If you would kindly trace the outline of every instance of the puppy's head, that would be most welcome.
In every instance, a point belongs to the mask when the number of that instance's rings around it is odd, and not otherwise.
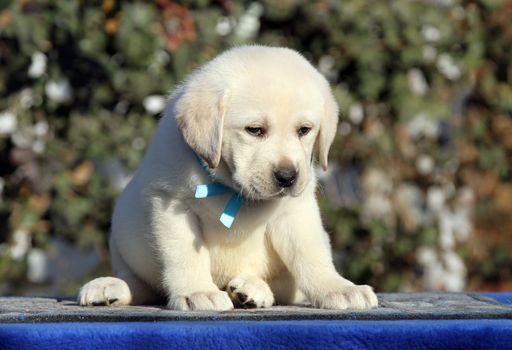
[[[207,162],[210,168],[214,169],[217,178],[252,199],[266,199],[286,195],[298,196],[313,177],[313,148],[317,147],[321,166],[326,170],[328,151],[335,135],[338,118],[338,108],[327,82],[304,58],[294,51],[288,49],[257,46],[244,46],[227,51],[198,70],[175,92],[173,98],[177,123],[186,141],[197,154]]]

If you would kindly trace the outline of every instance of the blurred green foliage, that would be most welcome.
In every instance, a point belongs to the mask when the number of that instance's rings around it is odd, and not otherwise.
[[[234,1],[126,1],[10,0],[0,2],[0,294],[26,293],[29,288],[57,293],[71,293],[88,276],[74,276],[55,287],[55,276],[37,274],[37,267],[55,257],[55,240],[61,239],[78,251],[96,250],[102,263],[97,272],[108,264],[106,245],[110,216],[116,196],[140,160],[149,142],[166,94],[192,70],[232,45],[251,43],[291,47],[303,53],[330,81],[341,108],[339,134],[332,148],[330,170],[322,176],[320,196],[326,227],[332,235],[336,265],[349,279],[374,285],[378,291],[433,289],[475,289],[502,290],[512,288],[512,136],[512,21],[512,1],[402,0],[391,1],[264,0],[260,2]]]

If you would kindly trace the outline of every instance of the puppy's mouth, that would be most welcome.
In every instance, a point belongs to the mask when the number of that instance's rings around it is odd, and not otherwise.
[[[255,175],[250,183],[243,183],[236,178],[236,175],[230,179],[230,186],[237,192],[238,192],[248,200],[253,201],[262,201],[282,198],[287,196],[296,197],[303,193],[304,187],[298,184],[288,187],[279,187]],[[260,181],[253,181],[255,180],[262,180]]]
[[[272,199],[281,198],[287,195],[288,194],[286,190],[282,188],[274,192],[265,192],[260,190],[255,186],[251,184],[248,189],[249,190],[244,191],[242,186],[241,185],[242,190],[243,191],[241,191],[244,196],[245,197],[250,200],[268,200]]]
[[[282,198],[287,196],[294,197],[299,197],[304,191],[305,187],[300,187],[302,188],[297,187],[281,188],[277,191],[268,193],[269,192],[265,192],[258,190],[254,185],[250,185],[250,190],[246,191],[240,191],[247,199],[252,200],[269,200]]]

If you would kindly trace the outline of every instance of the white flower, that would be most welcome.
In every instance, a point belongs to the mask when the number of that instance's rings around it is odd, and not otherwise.
[[[472,223],[470,215],[470,212],[463,209],[456,209],[452,215],[453,231],[454,237],[460,241],[463,241],[468,239],[472,231]]]
[[[126,113],[128,110],[130,105],[128,101],[124,100],[121,100],[116,104],[114,108],[114,112],[122,115],[126,114]]]
[[[45,86],[45,92],[48,97],[53,101],[57,103],[63,103],[68,101],[72,98],[73,92],[72,88],[69,82],[66,78],[64,78],[57,81],[49,81]]]
[[[423,281],[425,289],[436,290],[443,290],[455,292],[461,291],[464,289],[466,282],[466,268],[461,258],[452,250],[445,250],[440,253],[430,247],[420,247],[417,251],[417,259],[420,265],[422,265],[424,270]]]
[[[162,50],[158,50],[155,54],[155,60],[159,65],[163,66],[168,63],[170,62],[170,56],[166,51],[161,49]]]
[[[352,128],[350,124],[348,122],[344,121],[343,121],[339,124],[338,128],[338,132],[343,136],[348,136],[346,135],[350,134]]]
[[[236,24],[234,19],[229,17],[223,16],[222,18],[221,16],[217,22],[215,29],[218,35],[223,36],[229,35],[232,31],[234,26]]]
[[[33,134],[40,137],[46,135],[49,129],[48,123],[45,121],[39,121],[33,126],[32,131],[33,129]]]
[[[356,124],[356,125],[361,123],[364,117],[364,111],[362,105],[356,102],[357,103],[354,103],[349,107],[348,116],[352,123]]]
[[[422,137],[433,138],[437,137],[439,131],[438,124],[433,120],[425,113],[418,113],[407,125],[407,129],[408,133],[411,138],[417,138]]]
[[[448,79],[450,80],[454,80],[458,79],[461,75],[461,71],[459,67],[455,64],[451,56],[445,53],[444,53],[440,55],[439,56],[437,62],[437,67],[442,74]]]
[[[389,226],[393,226],[395,223],[395,218],[393,206],[391,199],[391,195],[393,188],[392,180],[386,173],[379,169],[375,168],[369,168],[364,172],[362,179],[362,187],[364,192],[363,207],[362,212],[364,221],[381,220]]]
[[[424,60],[428,63],[434,62],[435,59],[437,55],[437,51],[435,47],[428,45],[427,45],[423,47],[422,55]]]
[[[7,135],[11,134],[17,130],[17,117],[15,113],[11,110],[6,110],[2,112],[0,112],[0,135]]]
[[[458,190],[456,204],[457,202],[457,207],[459,210],[466,211],[469,216],[472,211],[474,203],[475,197],[474,191],[470,187],[464,186]]]
[[[430,247],[424,246],[419,248],[418,249],[416,255],[419,263],[425,266],[431,266],[437,263],[437,255],[434,249]]]
[[[408,71],[408,80],[409,86],[413,93],[420,96],[424,95],[427,91],[428,87],[428,85],[424,76],[421,70],[415,68]]]
[[[45,146],[45,142],[44,138],[48,132],[49,128],[48,123],[43,120],[39,121],[30,128],[29,127],[17,128],[11,135],[11,140],[17,147],[22,148],[31,148],[37,153],[43,153]]]
[[[139,151],[143,149],[146,145],[146,141],[141,137],[137,137],[133,139],[132,144],[132,148]]]
[[[336,77],[337,73],[335,69],[334,68],[335,64],[335,60],[334,59],[331,55],[324,55],[319,59],[318,66],[318,70],[328,79],[333,79]]]
[[[258,2],[252,2],[249,6],[247,13],[252,15],[256,17],[261,17],[264,11],[264,8],[262,4]]]
[[[47,58],[45,54],[41,52],[37,51],[32,54],[31,59],[31,64],[28,71],[28,76],[32,78],[38,78],[42,76],[46,71],[47,63]]]
[[[437,253],[435,250],[429,247],[423,247],[417,250],[417,257],[418,261],[423,268],[423,280],[424,288],[432,290],[438,290],[442,289],[442,282],[445,272],[443,267],[438,258]]]
[[[436,42],[440,39],[441,35],[439,29],[434,26],[430,25],[424,25],[421,30],[424,39],[428,42]]]
[[[445,249],[452,249],[455,244],[455,239],[459,240],[459,241],[468,239],[472,231],[471,212],[466,210],[463,208],[457,208],[453,210],[445,209],[439,213],[439,230],[440,234],[439,241],[441,247]]]
[[[256,35],[259,30],[260,25],[259,20],[257,17],[250,15],[243,15],[240,19],[236,29],[236,33],[239,38],[244,39],[248,39],[252,38]]]
[[[22,109],[26,110],[32,107],[32,106],[36,106],[41,104],[41,100],[40,96],[36,95],[33,90],[29,88],[26,88],[21,91],[20,96],[20,105]]]
[[[444,207],[446,198],[444,190],[441,187],[437,186],[433,186],[428,189],[427,194],[427,203],[428,207],[432,212],[437,213],[441,211]]]
[[[168,53],[163,50],[157,50],[153,56],[153,62],[149,64],[148,70],[152,73],[156,75],[160,74],[160,73],[163,69],[164,66],[169,63],[170,59],[170,57]],[[115,55],[111,57],[114,57],[119,54],[115,54]],[[117,59],[119,60],[118,61],[122,59],[122,57]],[[122,64],[122,62],[121,62],[117,64]]]
[[[443,260],[446,271],[444,278],[444,290],[452,292],[459,292],[463,290],[465,286],[466,272],[466,268],[461,258],[452,250],[444,251]]]
[[[365,192],[369,194],[376,193],[388,196],[392,193],[393,189],[393,185],[392,180],[386,173],[379,169],[375,168],[369,168],[364,174],[362,180],[362,186]]]
[[[428,155],[420,155],[416,160],[416,167],[418,171],[421,175],[426,175],[431,174],[434,168],[434,160]]]
[[[13,239],[14,244],[10,248],[10,253],[11,257],[15,260],[21,260],[25,256],[29,249],[31,245],[31,238],[29,232],[24,230],[18,230],[14,232]]]
[[[28,266],[27,277],[30,282],[35,283],[42,283],[47,279],[49,275],[49,271],[48,267],[49,263],[48,258],[46,254],[41,248],[35,248],[30,250],[27,257],[27,262]]]
[[[41,140],[36,140],[32,145],[32,149],[35,153],[40,154],[41,154],[44,152],[45,148],[45,142]]]
[[[363,220],[367,222],[375,220],[381,220],[389,226],[393,226],[395,222],[394,221],[395,216],[393,213],[393,206],[391,201],[388,196],[377,193],[373,193],[366,196],[363,203],[363,208],[362,213]]]
[[[29,131],[25,128],[21,129],[19,129],[11,135],[11,139],[12,141],[17,147],[22,148],[27,148],[31,146],[33,142],[33,138]]]
[[[415,185],[403,183],[393,192],[393,201],[395,210],[406,230],[411,232],[417,229],[426,219],[422,209],[423,203],[423,196],[421,190]]]
[[[143,105],[144,107],[148,113],[157,114],[164,110],[166,104],[166,100],[164,96],[158,95],[150,95],[143,99]]]
[[[259,18],[263,12],[263,7],[259,2],[254,2],[250,4],[248,9],[240,18],[238,24],[236,28],[236,35],[240,38],[244,40],[249,39],[255,37],[258,32],[260,27],[260,23]]]
[[[452,249],[455,243],[454,234],[454,222],[452,213],[448,209],[439,213],[439,242],[440,246],[444,249]]]

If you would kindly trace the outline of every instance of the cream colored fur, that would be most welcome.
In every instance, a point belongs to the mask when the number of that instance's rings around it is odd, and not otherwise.
[[[243,46],[225,52],[192,74],[173,94],[155,134],[154,139],[137,172],[118,200],[113,216],[110,244],[114,277],[98,278],[84,285],[79,292],[78,301],[81,305],[111,304],[116,305],[154,303],[165,300],[169,308],[179,310],[227,310],[237,306],[270,307],[273,303],[288,304],[311,302],[315,307],[336,309],[353,308],[361,309],[377,306],[377,298],[370,287],[355,285],[338,274],[333,265],[328,235],[323,228],[315,195],[316,180],[312,161],[314,148],[318,150],[320,164],[325,169],[327,165],[327,154],[336,132],[338,108],[326,80],[299,54],[289,49],[258,46]],[[200,164],[194,152],[208,164],[216,181],[224,183],[242,194],[247,198],[231,229],[227,229],[218,221],[230,194],[195,200],[194,193],[196,185],[213,182]],[[281,167],[297,169],[298,176],[292,187],[279,187],[272,172]],[[253,136],[246,127],[263,128],[265,136]],[[310,132],[300,137],[298,132],[301,127],[311,128]]]

